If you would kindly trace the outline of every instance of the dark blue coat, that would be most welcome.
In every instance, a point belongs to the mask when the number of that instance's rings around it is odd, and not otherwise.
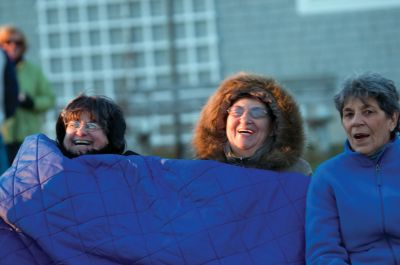
[[[71,160],[63,156],[54,142],[43,135],[34,135],[26,139],[13,165],[0,179],[0,216],[18,231],[8,230],[6,234],[15,242],[21,254],[27,245],[33,253],[32,264],[49,264],[46,255],[54,261],[64,264],[191,264],[216,265],[255,264],[260,265],[277,264],[304,265],[304,226],[305,194],[310,178],[296,173],[280,173],[264,170],[242,168],[212,161],[177,160],[155,157],[108,155],[85,155]],[[9,244],[0,238],[0,264],[14,264],[12,258],[17,258],[15,251],[9,249]],[[19,239],[22,234],[25,240]]]
[[[4,72],[0,74],[0,82],[4,82],[0,87],[4,88],[3,94],[3,101],[0,105],[3,106],[4,104],[4,109],[1,109],[0,111],[4,112],[4,117],[7,118],[11,116],[15,113],[16,108],[18,105],[18,98],[19,88],[15,66],[13,62],[9,58],[4,51],[0,47],[0,56],[4,56],[5,59]]]

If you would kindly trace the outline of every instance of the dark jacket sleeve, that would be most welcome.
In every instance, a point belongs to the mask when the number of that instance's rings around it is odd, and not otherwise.
[[[5,117],[7,118],[11,116],[15,113],[16,108],[18,104],[18,100],[19,86],[18,84],[16,71],[14,63],[6,56],[7,60],[4,72],[5,87],[4,92]]]

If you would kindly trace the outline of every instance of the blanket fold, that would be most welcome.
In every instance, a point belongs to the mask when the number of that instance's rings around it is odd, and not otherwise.
[[[0,224],[0,264],[172,264],[230,265],[235,264],[284,264],[297,265],[304,264],[304,218],[305,198],[309,177],[294,173],[281,173],[265,170],[243,168],[212,161],[165,159],[149,156],[85,155],[72,159],[63,156],[56,143],[41,133],[26,138],[11,168],[0,177],[0,215],[6,223]],[[12,263],[13,255],[16,251],[35,256],[31,263]],[[9,246],[4,236],[15,239],[16,246]],[[20,230],[23,234],[23,242],[19,237]]]

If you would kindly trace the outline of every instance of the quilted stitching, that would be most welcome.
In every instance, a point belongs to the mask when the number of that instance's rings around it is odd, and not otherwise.
[[[295,173],[279,173],[265,170],[247,169],[212,161],[202,161],[163,159],[156,157],[105,155],[88,155],[70,159],[63,156],[53,141],[41,134],[28,137],[25,141],[15,163],[0,179],[0,213],[2,218],[34,240],[56,263],[69,264],[186,264],[218,265],[247,264],[253,265],[284,264],[297,265],[304,264],[304,204],[309,178]],[[17,249],[8,250],[8,254],[22,251],[27,244]],[[7,258],[0,252],[0,262]],[[8,246],[4,242],[0,248]]]

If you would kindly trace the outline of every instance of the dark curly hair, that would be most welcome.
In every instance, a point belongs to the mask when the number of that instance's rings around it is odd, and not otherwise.
[[[62,110],[57,119],[56,126],[56,131],[57,141],[64,154],[68,154],[63,145],[63,141],[66,133],[66,126],[67,122],[78,119],[83,112],[88,112],[93,120],[99,124],[103,129],[108,139],[109,144],[99,153],[123,154],[126,144],[125,138],[126,124],[123,113],[121,108],[109,98],[104,96],[88,96],[84,94],[81,94],[68,103],[66,107]]]

